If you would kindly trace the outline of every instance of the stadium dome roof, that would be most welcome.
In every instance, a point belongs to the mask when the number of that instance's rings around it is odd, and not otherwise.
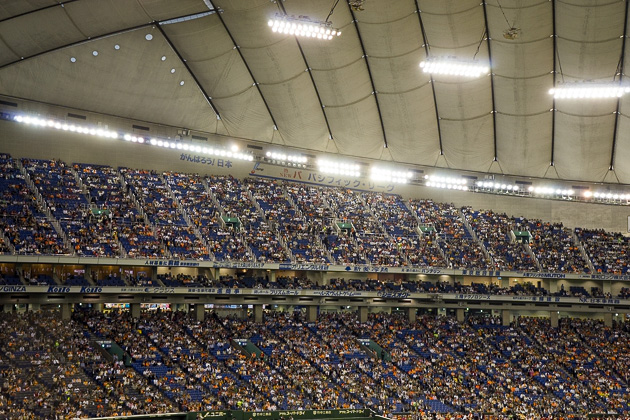
[[[628,2],[617,0],[413,0],[365,0],[362,11],[354,11],[345,0],[340,1],[330,19],[343,35],[327,42],[272,33],[266,22],[283,7],[289,15],[305,15],[324,21],[331,8],[331,0],[284,0],[280,5],[268,0],[5,0],[0,3],[0,94],[102,113],[311,150],[404,163],[523,176],[630,183],[630,105],[627,98],[585,102],[555,101],[548,92],[556,80],[610,81],[627,66]],[[491,61],[493,74],[465,81],[429,76],[418,68],[429,52],[430,56],[454,56]]]

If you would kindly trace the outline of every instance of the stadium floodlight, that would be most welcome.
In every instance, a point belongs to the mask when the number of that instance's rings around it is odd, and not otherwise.
[[[421,62],[420,66],[424,72],[434,75],[439,75],[458,76],[472,78],[477,78],[489,73],[490,69],[489,66],[474,60],[465,60],[452,57],[428,57],[426,60]]]
[[[412,178],[413,174],[408,171],[399,171],[374,167],[371,170],[371,179],[375,181],[388,182],[394,183],[405,184]]]
[[[287,163],[285,162],[300,164],[307,164],[308,158],[304,156],[296,155],[288,155],[284,153],[267,151],[265,155],[268,159],[278,161],[282,163]]]
[[[34,116],[24,115],[17,115],[12,119],[16,122],[33,126],[66,131],[82,134],[86,134],[94,136],[116,139],[119,137],[118,133],[115,131],[79,125],[71,124],[61,121],[56,121],[52,119],[46,119]]]
[[[284,14],[276,14],[274,18],[268,21],[268,25],[274,33],[293,35],[308,38],[312,38],[326,40],[330,40],[341,35],[341,30],[332,27],[332,22],[326,21],[319,21],[313,20],[305,16],[291,16]]]
[[[619,98],[630,91],[630,86],[617,83],[580,82],[572,82],[559,84],[556,87],[549,90],[549,94],[553,95],[555,99],[575,99],[579,100],[588,99],[600,99]]]
[[[346,176],[357,177],[361,177],[360,167],[358,164],[343,162],[323,160],[318,160],[317,164],[320,172],[329,174]]]

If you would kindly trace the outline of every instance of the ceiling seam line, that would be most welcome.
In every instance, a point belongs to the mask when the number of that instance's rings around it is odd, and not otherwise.
[[[222,10],[219,10],[217,15],[224,29],[231,40],[240,57],[248,72],[261,98],[272,121],[274,126],[274,130],[279,131],[278,126],[269,106],[266,99],[263,94],[258,82],[256,80],[250,67],[244,57],[241,51],[239,46],[236,42],[234,38],[222,17]]]
[[[347,3],[352,18],[359,42],[361,47],[372,89],[372,94],[374,96],[383,136],[384,146],[386,148],[388,148],[388,143],[384,125],[384,123],[379,103],[377,90],[376,90],[372,73],[370,68],[368,56],[366,52],[359,28],[358,22],[352,9],[349,3]]]
[[[552,47],[553,57],[552,63],[553,67],[552,71],[553,77],[553,86],[555,89],[557,82],[557,49],[556,16],[556,0],[551,0],[552,15],[553,49]],[[552,99],[551,141],[551,149],[550,166],[554,166],[555,153],[555,142],[556,110],[556,101],[555,96]]]
[[[306,66],[306,68],[310,78],[320,106],[327,128],[330,140],[334,139],[326,112],[325,107],[323,103],[318,89],[312,73],[312,70],[307,60],[306,56],[304,52],[297,36],[295,36],[296,43]],[[281,8],[284,13],[287,14],[283,2],[279,1],[278,4]]]
[[[619,68],[619,82],[621,86],[623,79],[624,69],[625,51],[627,34],[630,3],[630,1],[626,0],[625,5],[625,16],[623,33],[621,53]],[[621,103],[621,98],[618,98],[616,108],[615,115],[615,119],[613,133],[613,141],[611,151],[611,157],[610,161],[609,170],[614,170],[614,165],[615,155],[618,133],[618,128],[620,121],[619,119]]]
[[[438,107],[435,84],[433,77],[430,73],[429,78],[432,90],[436,120],[437,129],[438,133],[439,149],[439,153],[442,157],[444,154],[443,149],[441,127],[440,123],[441,119],[439,114]],[[425,51],[426,57],[429,57],[429,46],[423,21],[421,15],[421,10],[420,12],[418,0],[414,0],[415,5],[420,27],[423,40],[423,44]]]
[[[488,57],[490,72],[490,86],[491,92],[492,114],[493,129],[494,157],[493,161],[498,161],[497,149],[497,135],[496,112],[495,94],[494,83],[494,75],[492,65],[492,55],[490,42],[491,40],[491,36],[489,30],[487,12],[486,6],[487,2],[484,0],[482,4],[486,37],[486,41],[488,52]]]
[[[93,41],[95,41],[112,36],[130,32],[155,25],[158,25],[167,20],[184,18],[197,15],[198,13],[188,14],[177,17],[156,21],[149,22],[134,26],[120,29],[88,38],[72,42],[40,52],[0,65],[0,69],[7,67],[20,62],[41,56],[47,54]],[[19,53],[14,55],[19,56]]]
[[[186,61],[179,51],[172,42],[160,24],[158,23],[156,26],[173,52],[175,53],[180,61],[184,66],[191,77],[201,92],[204,98],[211,108],[215,114],[218,120],[221,120],[221,117],[218,111],[211,98],[201,84],[199,80]]]
[[[77,1],[79,0],[66,0],[68,1],[61,2],[51,5],[43,7],[26,12],[13,16],[0,20],[0,24],[7,21],[25,16],[56,7],[62,7],[66,4],[72,3]]]

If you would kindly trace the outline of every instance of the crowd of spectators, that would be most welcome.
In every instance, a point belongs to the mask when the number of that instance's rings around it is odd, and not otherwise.
[[[148,258],[215,259],[220,261],[299,262],[396,266],[414,266],[572,273],[589,273],[591,262],[596,272],[618,274],[627,273],[628,238],[619,233],[576,228],[574,232],[559,224],[483,211],[420,199],[406,201],[394,194],[356,191],[337,187],[319,187],[261,178],[248,178],[242,181],[230,176],[207,176],[82,164],[68,165],[60,160],[14,159],[3,153],[0,157],[2,193],[0,200],[0,226],[10,247],[0,239],[0,252],[14,251],[19,254],[62,255],[72,253],[79,256]],[[529,247],[512,233],[519,231],[530,241]],[[64,234],[69,247],[64,246]]]
[[[59,312],[0,314],[0,415],[6,418],[64,418],[203,410],[240,410],[249,411],[348,408],[370,408],[379,414],[407,413],[418,418],[480,418],[576,418],[599,412],[625,416],[630,412],[630,395],[627,390],[630,337],[629,323],[616,321],[611,328],[593,319],[561,319],[559,327],[551,328],[548,319],[522,317],[504,326],[497,317],[472,315],[463,322],[444,316],[422,316],[411,322],[406,316],[386,313],[370,313],[367,323],[360,323],[355,312],[320,313],[316,322],[305,322],[303,312],[266,311],[262,323],[208,313],[202,322],[187,312],[143,311],[136,320],[126,310],[104,313],[76,310],[70,321],[61,321]],[[122,361],[97,343],[119,346],[124,352]]]
[[[46,215],[44,209],[38,201],[33,192],[27,185],[25,176],[20,171],[16,161],[6,154],[0,154],[0,227],[17,254],[54,255],[66,255],[71,252],[64,246],[63,241]]]
[[[466,220],[476,234],[478,240],[483,244],[491,259],[494,268],[499,270],[520,271],[536,271],[537,268],[525,245],[517,241],[512,237],[513,231],[512,220],[505,214],[501,214],[490,211],[476,211],[469,207],[463,207],[462,212]]]
[[[430,233],[434,233],[438,239],[437,242],[449,268],[472,268],[481,269],[491,267],[479,243],[473,239],[472,235],[465,225],[458,209],[453,204],[437,203],[431,200],[411,200],[410,204],[415,213],[421,228]]]
[[[563,226],[562,223],[551,223],[538,220],[529,220],[522,217],[518,218],[513,218],[517,230],[521,231],[525,230],[531,233],[531,247],[543,271],[572,273],[591,272],[581,252],[579,245],[573,238],[571,231]]]
[[[583,245],[597,273],[626,274],[628,270],[630,245],[629,239],[618,232],[607,232],[602,229],[591,229],[575,228],[575,232],[580,241]]]

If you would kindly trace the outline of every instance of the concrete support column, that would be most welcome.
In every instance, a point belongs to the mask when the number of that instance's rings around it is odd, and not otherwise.
[[[71,316],[71,304],[61,304],[60,307],[61,305],[60,311],[61,309],[61,319],[65,321],[66,320],[70,320]]]
[[[200,322],[204,321],[205,317],[205,309],[204,304],[196,304],[194,305],[195,319],[199,322]]]
[[[463,309],[458,309],[460,308],[456,309],[456,318],[459,323],[463,323],[465,320],[465,310]]]
[[[559,316],[557,312],[558,311],[551,311],[550,314],[550,323],[552,328],[557,328],[559,324]]]
[[[150,277],[154,282],[157,281],[158,275],[157,267],[150,267]]]
[[[603,281],[602,284],[602,289],[603,293],[611,293],[612,295],[612,282],[610,281]]]
[[[39,311],[40,309],[40,304],[36,303],[30,303],[32,304],[28,304],[28,310],[34,312]]]
[[[367,306],[362,306],[358,307],[359,322],[362,323],[366,323],[368,319],[368,310]]]
[[[604,319],[604,325],[609,328],[612,327],[613,321],[613,314],[610,312],[606,312],[603,317]]]
[[[276,282],[276,271],[274,270],[271,271],[266,273],[267,278],[268,276],[269,282]]]
[[[90,265],[86,265],[85,268],[85,272],[84,277],[89,281],[87,282],[92,282],[92,266]]]
[[[200,276],[204,276],[210,279],[214,279],[213,270],[207,267],[200,267],[199,269],[198,267],[197,274]]]
[[[500,286],[503,288],[509,288],[509,277],[502,277],[500,282]]]
[[[185,303],[176,303],[171,305],[171,310],[174,312],[182,311],[184,312],[188,312],[189,310],[189,305]]]
[[[7,313],[11,313],[13,310],[13,304],[4,304],[2,308],[3,312]]]
[[[258,323],[262,323],[263,321],[263,305],[254,305],[254,322]]]
[[[93,310],[97,312],[103,312],[104,306],[102,303],[96,303],[92,305]]]
[[[504,310],[506,309],[502,310],[501,311],[502,325],[505,326],[509,326],[511,321],[511,311],[509,310]]]
[[[556,279],[549,279],[549,293],[553,294],[558,292],[558,280]]]
[[[407,312],[408,318],[409,323],[413,323],[416,321],[417,315],[417,308],[413,307],[409,307],[411,308],[407,308]]]
[[[240,319],[243,320],[247,320],[248,318],[248,305],[242,305],[242,307]]]
[[[319,307],[315,305],[311,306],[307,306],[307,321],[310,322],[316,322],[317,320],[317,315]]]
[[[140,303],[131,303],[130,306],[130,310],[132,318],[137,319],[139,319],[141,310]]]

